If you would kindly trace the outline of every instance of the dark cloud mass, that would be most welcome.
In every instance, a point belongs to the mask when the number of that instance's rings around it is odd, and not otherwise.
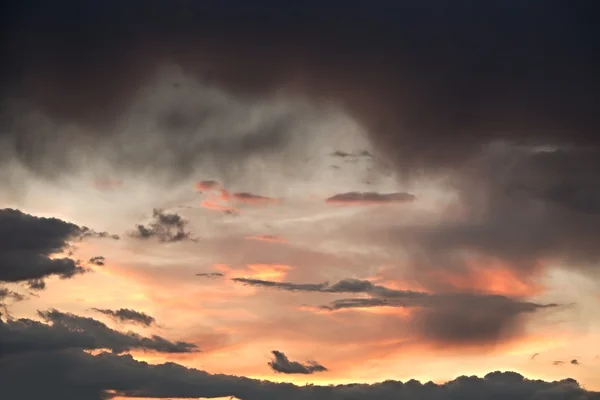
[[[310,361],[304,364],[296,361],[290,361],[284,353],[274,350],[273,352],[272,350],[273,358],[268,364],[273,371],[286,374],[306,374],[304,375],[312,374],[316,372],[323,372],[328,370],[325,367],[315,361]]]
[[[440,386],[431,382],[423,384],[414,380],[404,382],[390,381],[374,384],[359,384],[320,386],[314,385],[298,386],[287,383],[275,383],[227,375],[213,374],[172,363],[152,365],[134,360],[131,356],[103,353],[95,356],[75,351],[38,352],[0,358],[0,373],[3,378],[3,394],[24,400],[46,398],[50,392],[55,398],[97,400],[111,398],[110,392],[129,397],[173,398],[222,397],[234,396],[243,400],[273,400],[278,399],[301,400],[318,400],[417,399],[440,400],[475,399],[483,398],[492,399],[534,400],[545,399],[577,400],[581,399],[600,400],[600,394],[584,390],[572,379],[550,382],[529,380],[514,372],[492,372],[481,378],[463,376]],[[31,376],[36,376],[36,385],[31,384]]]
[[[105,257],[101,256],[94,256],[89,259],[89,263],[99,266],[104,266],[106,261]]]
[[[48,323],[44,323],[29,319],[10,319],[5,322],[0,320],[0,340],[3,344],[0,351],[0,359],[9,354],[15,354],[33,351],[45,351],[70,349],[93,350],[108,349],[116,353],[122,353],[133,349],[144,350],[166,353],[190,353],[198,350],[194,344],[183,342],[172,342],[159,336],[144,337],[132,332],[122,333],[111,329],[104,324],[94,319],[61,312],[56,310],[41,311],[38,315]]]
[[[155,318],[145,313],[130,309],[123,308],[116,310],[94,308],[92,309],[95,311],[111,317],[116,320],[120,322],[125,322],[136,323],[147,327],[152,325],[156,323]]]
[[[153,209],[152,220],[148,225],[137,225],[137,230],[132,233],[132,236],[142,239],[156,238],[161,242],[175,242],[187,240],[194,240],[190,232],[186,231],[187,222],[178,213],[167,213],[160,209]]]
[[[76,261],[67,257],[51,257],[55,254],[63,252],[68,248],[70,241],[76,240],[81,237],[83,233],[90,230],[55,218],[42,218],[33,216],[14,209],[1,209],[0,214],[0,281],[11,282],[31,281],[37,289],[41,284],[39,280],[51,276],[58,276],[62,278],[70,278],[87,270]]]
[[[364,280],[352,279],[343,280],[331,285],[326,283],[318,284],[300,284],[240,278],[232,278],[233,281],[253,286],[300,292],[314,292],[338,294],[347,293],[367,295],[371,297],[338,299],[318,308],[329,311],[378,307],[401,307],[411,310],[410,319],[406,324],[406,328],[419,337],[429,342],[440,344],[466,345],[495,343],[521,334],[525,316],[546,309],[557,308],[558,304],[538,304],[504,296],[466,293],[429,293],[390,289]]]

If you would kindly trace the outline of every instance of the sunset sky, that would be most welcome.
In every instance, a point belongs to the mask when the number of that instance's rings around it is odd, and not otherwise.
[[[600,399],[600,172],[598,27],[582,1],[392,2],[158,1],[26,1],[3,4],[0,100],[0,393],[12,399],[287,399]]]

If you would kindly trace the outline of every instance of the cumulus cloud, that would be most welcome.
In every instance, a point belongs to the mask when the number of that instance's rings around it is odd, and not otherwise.
[[[290,361],[286,355],[280,351],[272,350],[273,358],[268,364],[273,371],[286,374],[312,374],[316,372],[323,372],[328,370],[316,361],[309,361],[305,364],[295,361]]]
[[[30,215],[14,209],[1,209],[0,214],[0,281],[7,282],[31,281],[37,289],[42,285],[40,279],[52,276],[57,276],[61,278],[69,278],[87,271],[77,260],[66,257],[59,257],[53,255],[67,251],[70,242],[86,236],[93,231],[88,228],[69,223],[56,218],[43,218]]]
[[[182,218],[178,213],[167,213],[160,209],[153,209],[152,220],[148,225],[137,225],[137,230],[132,233],[132,236],[142,239],[156,238],[161,242],[175,242],[187,240],[194,240],[191,233],[186,230],[187,221]]]
[[[404,192],[389,193],[385,194],[373,192],[349,192],[337,194],[326,199],[325,201],[330,204],[351,205],[374,205],[381,204],[404,203],[413,202],[416,198],[416,196],[412,194]]]
[[[483,344],[496,342],[522,334],[521,326],[525,316],[542,310],[557,308],[558,304],[538,304],[504,296],[469,293],[431,293],[392,289],[363,280],[347,279],[331,284],[325,283],[315,284],[280,282],[241,278],[232,278],[234,282],[259,287],[278,289],[288,291],[330,293],[334,294],[347,293],[367,295],[370,297],[337,299],[326,305],[319,306],[318,308],[331,311],[379,307],[400,307],[412,311],[405,327],[420,338],[433,343],[449,343],[458,345]]]
[[[45,323],[29,319],[11,319],[5,322],[0,320],[0,338],[3,344],[0,357],[8,355],[33,351],[41,351],[71,349],[93,350],[100,349],[108,349],[116,353],[120,353],[135,349],[145,350],[166,353],[188,353],[198,351],[195,344],[180,341],[172,342],[159,336],[144,337],[132,332],[122,333],[112,329],[97,320],[51,309],[52,310],[38,312],[39,316],[47,322]]]
[[[5,379],[3,393],[14,398],[29,400],[39,399],[50,393],[59,398],[83,398],[93,400],[110,398],[111,394],[132,397],[168,398],[225,397],[233,396],[245,400],[272,400],[285,398],[291,400],[317,400],[417,398],[425,398],[435,400],[450,400],[466,398],[508,398],[518,400],[556,399],[573,400],[584,398],[591,400],[600,399],[600,393],[587,391],[572,379],[550,382],[527,379],[515,372],[492,372],[482,378],[463,376],[444,384],[424,383],[412,380],[406,382],[390,381],[373,384],[356,384],[323,386],[313,385],[298,386],[288,383],[275,383],[228,375],[213,374],[172,363],[153,365],[138,361],[129,355],[102,353],[95,356],[75,351],[36,352],[10,357],[0,358],[0,372]],[[37,385],[30,385],[32,377]]]
[[[93,308],[93,310],[103,314],[111,317],[116,320],[120,322],[127,322],[136,323],[147,327],[152,325],[156,323],[155,318],[145,313],[130,309],[123,308],[116,310],[107,309]]]

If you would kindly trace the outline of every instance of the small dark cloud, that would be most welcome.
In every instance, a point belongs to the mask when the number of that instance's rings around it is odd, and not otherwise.
[[[539,356],[540,353],[535,353],[529,358],[532,360],[533,360],[538,356]]]
[[[213,273],[197,273],[196,276],[208,278],[219,278],[224,276],[224,274],[216,272],[211,272]]]
[[[135,349],[145,350],[166,353],[189,353],[198,351],[197,346],[191,343],[183,342],[172,342],[159,336],[145,337],[132,332],[124,333],[111,329],[101,322],[94,319],[61,312],[54,309],[37,313],[46,323],[28,319],[13,319],[6,322],[0,320],[0,342],[4,343],[0,351],[0,355],[15,354],[33,351],[44,351],[74,349],[90,350],[99,349],[108,349],[116,353],[120,353]]]
[[[167,213],[160,209],[153,209],[152,220],[148,225],[137,225],[137,230],[132,233],[132,236],[142,239],[156,238],[161,242],[175,242],[187,240],[194,240],[191,233],[186,231],[187,221],[182,218],[178,213]]]
[[[23,301],[25,298],[25,296],[19,293],[10,290],[5,288],[0,288],[0,304],[3,304],[4,300],[9,299],[13,300],[14,301]]]
[[[51,276],[57,276],[61,278],[69,278],[87,271],[79,262],[68,257],[51,257],[58,253],[64,253],[68,251],[70,242],[90,235],[93,231],[88,228],[69,223],[56,218],[45,218],[33,216],[14,209],[0,209],[0,282],[19,282],[36,281]]]
[[[286,374],[312,374],[316,372],[323,372],[328,370],[325,367],[315,361],[309,361],[305,364],[295,361],[290,361],[284,353],[274,350],[273,352],[272,350],[273,358],[268,364],[273,371]]]
[[[578,366],[580,365],[579,361],[576,359],[574,359],[570,361],[570,364]]]
[[[147,314],[131,309],[127,309],[123,308],[116,310],[93,308],[93,310],[103,314],[111,317],[116,320],[120,322],[127,322],[136,323],[147,327],[152,325],[156,323],[155,318]]]
[[[331,204],[354,205],[375,205],[380,204],[403,203],[413,202],[416,198],[416,196],[412,194],[404,192],[400,192],[384,194],[373,192],[348,192],[335,195],[326,199],[325,201]]]
[[[42,279],[32,279],[34,280],[29,280],[27,283],[28,288],[32,290],[41,290],[45,289],[46,285],[45,281]]]
[[[106,261],[105,257],[101,256],[93,256],[95,257],[91,257],[88,261],[90,263],[99,266],[104,266]]]
[[[553,361],[552,365],[553,364],[554,366],[558,366],[566,364],[565,363],[564,361],[556,360],[558,361]]]

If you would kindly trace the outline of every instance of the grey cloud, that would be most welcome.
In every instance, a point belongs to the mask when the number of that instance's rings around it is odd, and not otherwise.
[[[580,365],[579,361],[576,359],[574,359],[570,361],[570,364],[578,366]]]
[[[160,209],[153,209],[152,220],[148,225],[137,225],[137,230],[131,234],[132,236],[142,239],[157,238],[160,242],[175,242],[187,240],[194,240],[191,233],[185,230],[188,222],[183,219],[179,214],[173,213],[167,213]]]
[[[136,311],[137,310],[123,308],[116,310],[93,308],[93,310],[103,314],[111,317],[116,320],[120,322],[130,322],[140,324],[147,327],[152,325],[156,323],[155,318],[145,313]]]
[[[348,192],[346,193],[337,194],[326,199],[326,202],[331,203],[350,204],[348,205],[357,204],[357,205],[364,204],[378,204],[401,203],[413,202],[416,198],[416,196],[412,194],[403,192],[389,193],[386,194],[373,192]]]
[[[390,381],[373,384],[355,384],[322,386],[314,385],[297,386],[289,383],[276,383],[220,374],[213,374],[172,363],[153,365],[134,360],[130,355],[119,355],[104,353],[95,356],[75,351],[37,352],[0,358],[0,374],[4,378],[3,394],[24,400],[31,400],[47,397],[49,392],[56,398],[82,398],[93,400],[111,398],[109,391],[115,391],[119,395],[130,397],[170,398],[225,397],[233,396],[243,400],[272,400],[285,398],[291,400],[393,399],[397,398],[443,400],[468,399],[474,398],[529,400],[547,399],[578,400],[584,398],[590,400],[600,399],[600,394],[585,390],[572,379],[550,382],[526,379],[515,372],[491,372],[483,378],[463,376],[444,384],[424,383],[412,380],[406,382]],[[37,384],[30,385],[33,378]]]
[[[104,266],[106,261],[105,257],[101,256],[93,256],[95,257],[91,257],[88,262],[95,265],[100,266]]]
[[[295,361],[290,361],[286,355],[280,351],[272,350],[273,358],[268,364],[273,371],[286,374],[312,374],[316,372],[323,372],[328,370],[325,367],[315,361],[309,361],[305,364]]]
[[[42,279],[35,279],[27,281],[27,284],[30,290],[41,290],[45,289],[46,285],[45,281]]]
[[[23,301],[25,298],[25,296],[19,293],[9,290],[10,289],[0,287],[0,303],[1,305],[3,301],[7,299],[11,299],[15,301]]]
[[[522,326],[526,316],[539,311],[557,308],[558,304],[538,304],[504,296],[469,293],[428,293],[391,289],[362,280],[354,279],[343,280],[331,285],[326,283],[320,284],[300,284],[238,278],[234,278],[233,281],[253,286],[291,291],[330,293],[348,293],[369,295],[365,298],[338,299],[318,308],[330,311],[371,307],[401,307],[411,309],[410,319],[407,324],[409,331],[420,338],[434,343],[467,344],[484,344],[514,337],[522,334]]]
[[[87,350],[102,349],[109,349],[116,353],[120,353],[135,349],[169,353],[190,353],[198,350],[194,344],[180,341],[172,342],[159,336],[144,337],[132,332],[124,333],[111,329],[97,320],[55,310],[41,311],[38,315],[48,323],[44,323],[29,319],[11,319],[6,322],[0,321],[0,340],[3,344],[0,357],[4,357],[8,354],[15,354],[33,351],[60,350],[65,349],[83,349]]]
[[[58,276],[62,278],[70,278],[87,270],[77,261],[67,257],[57,258],[49,258],[53,254],[65,251],[68,247],[70,241],[76,240],[87,231],[86,228],[54,218],[42,218],[33,216],[14,209],[1,209],[0,214],[0,281],[9,282],[32,281],[51,276]]]

